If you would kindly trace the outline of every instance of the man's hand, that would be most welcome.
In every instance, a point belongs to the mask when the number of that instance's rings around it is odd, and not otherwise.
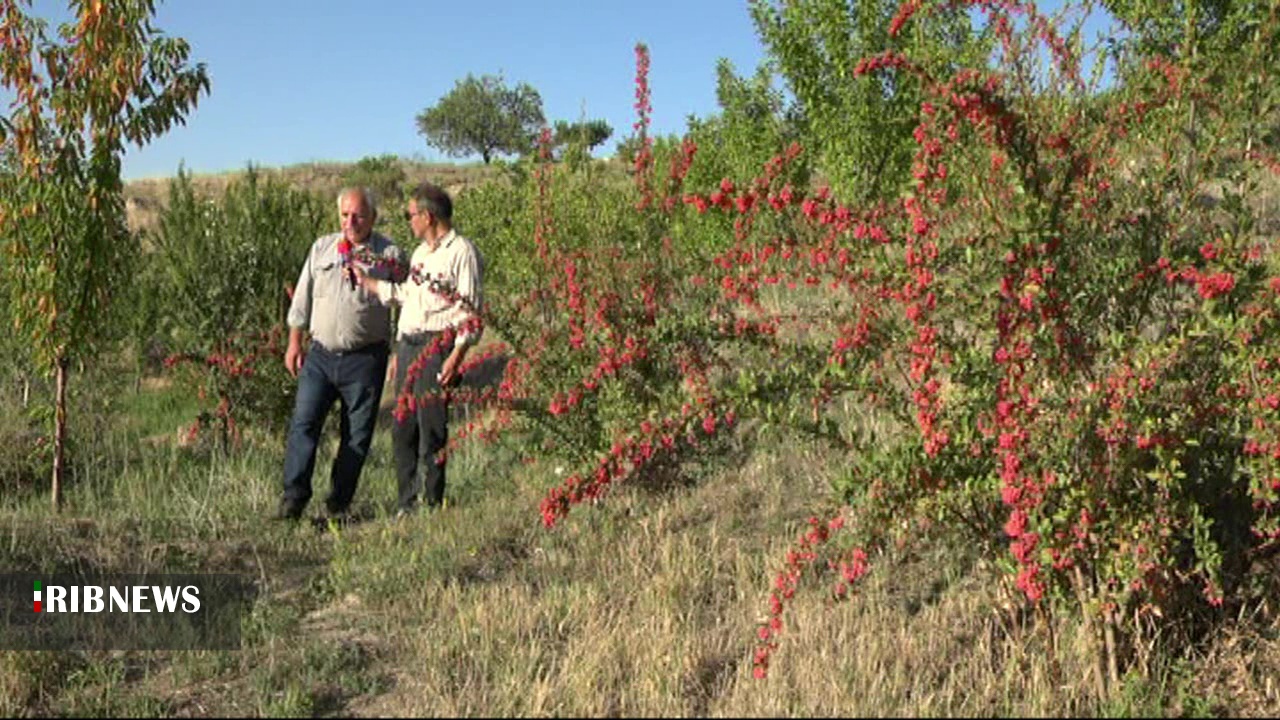
[[[346,268],[346,270],[353,286],[363,288],[368,293],[376,295],[377,292],[376,279],[370,277],[364,268],[354,263]]]
[[[466,353],[467,349],[466,345],[455,345],[454,349],[446,358],[442,364],[442,368],[438,379],[440,388],[446,388],[453,384],[460,376],[458,370]]]
[[[305,360],[306,353],[302,346],[302,342],[301,331],[295,328],[290,328],[289,340],[284,359],[284,363],[287,371],[292,377],[296,378]]]

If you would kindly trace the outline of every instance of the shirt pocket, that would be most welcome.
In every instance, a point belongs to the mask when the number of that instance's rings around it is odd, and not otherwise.
[[[314,295],[318,298],[325,298],[337,296],[342,275],[340,263],[333,261],[317,265],[313,271],[314,283]]]

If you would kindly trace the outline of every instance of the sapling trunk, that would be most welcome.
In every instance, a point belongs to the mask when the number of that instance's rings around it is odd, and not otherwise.
[[[66,401],[69,364],[65,354],[59,354],[55,360],[55,404],[54,451],[52,471],[52,508],[55,513],[60,512],[62,501],[62,483],[65,473],[66,413]]]

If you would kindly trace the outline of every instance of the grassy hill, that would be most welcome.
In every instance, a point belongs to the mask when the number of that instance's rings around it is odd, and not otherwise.
[[[294,188],[334,196],[347,184],[355,163],[307,163],[274,168],[268,167],[256,168],[264,179],[274,179]],[[424,163],[400,159],[397,164],[404,173],[406,187],[425,180],[434,182],[453,194],[497,176],[499,171],[496,167],[478,164]],[[132,229],[151,227],[167,199],[170,178],[147,178],[126,183],[125,192],[129,224]],[[242,171],[193,175],[191,179],[196,192],[209,198],[220,197],[228,184],[245,175]]]

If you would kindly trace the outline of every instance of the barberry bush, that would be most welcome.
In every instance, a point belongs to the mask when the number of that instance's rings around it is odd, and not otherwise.
[[[832,594],[845,598],[873,566],[877,548],[916,540],[926,526],[1004,567],[1010,589],[1040,617],[1076,618],[1095,635],[1100,690],[1115,686],[1140,643],[1169,627],[1192,628],[1252,599],[1276,543],[1278,370],[1277,295],[1272,239],[1261,235],[1249,188],[1278,165],[1262,118],[1275,116],[1276,90],[1256,80],[1277,62],[1276,18],[1260,10],[1228,16],[1216,30],[1235,39],[1231,49],[1207,57],[1182,47],[1131,41],[1104,55],[1084,46],[1079,32],[1016,2],[937,3],[909,0],[887,19],[886,42],[841,69],[910,105],[905,135],[878,140],[890,159],[899,139],[911,148],[901,174],[876,179],[876,192],[858,191],[858,173],[831,163],[832,145],[783,145],[750,176],[691,183],[705,146],[648,138],[647,49],[637,47],[637,112],[630,186],[583,181],[544,160],[518,188],[530,208],[496,246],[506,265],[485,317],[511,355],[502,384],[479,399],[496,410],[462,435],[481,438],[523,429],[529,463],[547,468],[543,521],[554,526],[578,503],[600,499],[617,482],[649,479],[721,457],[727,432],[778,432],[826,443],[848,460],[832,477],[839,511],[813,520],[777,577],[754,666],[761,677],[785,629],[785,607],[806,574],[834,573]],[[958,9],[979,20],[990,55],[904,39],[950,37]],[[808,167],[848,180],[842,189],[799,182]],[[567,479],[552,475],[549,461],[574,463]]]

